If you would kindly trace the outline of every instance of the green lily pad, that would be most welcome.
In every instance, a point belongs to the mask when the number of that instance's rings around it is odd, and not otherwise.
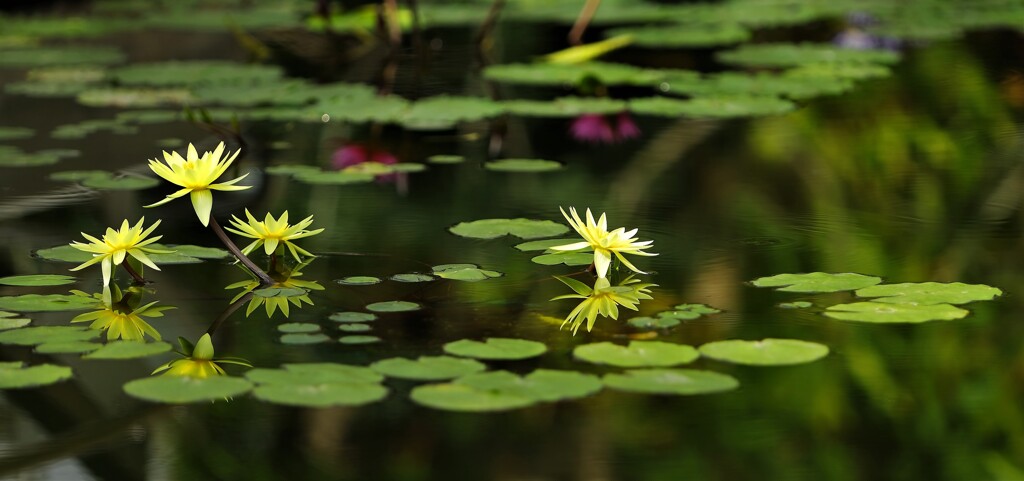
[[[431,381],[446,380],[485,370],[486,366],[480,362],[470,359],[463,359],[446,356],[422,356],[414,360],[397,357],[378,361],[370,365],[371,369],[385,376],[402,379]]]
[[[79,151],[67,149],[51,149],[32,152],[26,152],[14,147],[8,146],[0,146],[0,167],[29,167],[49,165],[59,162],[63,158],[79,156]]]
[[[357,383],[305,384],[296,384],[284,383],[282,384],[269,384],[257,386],[252,392],[255,398],[271,403],[292,406],[313,407],[346,406],[360,406],[384,399],[388,393],[388,389],[380,384]]]
[[[506,108],[509,113],[521,116],[540,117],[571,118],[586,114],[616,114],[626,110],[627,106],[625,101],[601,97],[563,97],[548,101],[532,100],[509,100],[504,103]]]
[[[780,75],[765,73],[752,74],[733,72],[726,72],[702,77],[687,77],[680,79],[668,77],[662,85],[662,91],[675,95],[719,96],[750,95],[774,97],[772,96],[782,96],[795,99],[806,99],[826,95],[836,95],[852,89],[853,83],[846,79],[835,77],[817,77],[793,75]]]
[[[536,402],[532,399],[498,391],[484,390],[465,385],[452,383],[419,386],[413,389],[410,394],[410,398],[415,402],[421,405],[437,409],[466,412],[485,412],[500,411],[520,408],[532,405]]]
[[[354,123],[375,122],[389,123],[398,121],[409,107],[409,101],[397,96],[374,96],[370,97],[344,98],[336,100],[324,100],[310,108],[311,116],[320,120],[348,122]]]
[[[595,364],[606,364],[621,367],[664,367],[690,363],[696,360],[699,356],[698,350],[689,345],[669,343],[656,341],[631,341],[628,346],[617,345],[609,342],[594,343],[577,346],[573,351],[573,356],[578,359]]]
[[[485,280],[492,278],[500,277],[502,274],[496,271],[484,270],[473,264],[445,264],[441,265],[433,266],[433,273],[439,277],[446,279],[473,282]]]
[[[753,285],[759,287],[781,287],[778,291],[790,292],[813,293],[836,292],[860,289],[880,283],[882,278],[852,273],[830,273],[814,272],[801,274],[780,274],[772,276],[759,278],[752,281]]]
[[[9,344],[29,346],[47,343],[86,341],[99,337],[101,331],[88,329],[84,326],[34,326],[0,332],[0,344]]]
[[[376,277],[370,276],[351,276],[336,280],[337,284],[348,285],[369,285],[381,283],[381,279]]]
[[[553,252],[536,256],[530,259],[532,262],[543,265],[556,265],[563,264],[567,266],[583,266],[592,264],[595,256],[591,253],[573,252]]]
[[[699,349],[701,355],[721,361],[747,365],[770,366],[799,364],[813,362],[826,356],[829,352],[829,347],[818,343],[791,339],[769,339],[759,341],[733,340],[716,341],[702,345]]]
[[[45,260],[78,263],[84,262],[92,258],[91,254],[74,248],[69,245],[63,245],[50,248],[40,249],[35,252],[35,255]],[[202,258],[182,254],[175,250],[182,249],[181,252],[190,252],[189,248],[195,246],[176,246],[172,247],[155,243],[148,246],[156,249],[176,251],[170,254],[149,254],[149,258],[158,265],[173,264],[189,264],[202,262]]]
[[[628,109],[636,114],[669,117],[712,118],[725,118],[748,117],[776,115],[783,114],[793,110],[797,107],[791,102],[776,97],[764,96],[735,96],[723,96],[705,97],[682,100],[659,97],[640,98],[631,100]]]
[[[34,294],[24,294],[26,295],[0,297],[0,309],[4,309],[21,312],[65,311],[89,309],[96,306],[96,300],[89,298],[71,295],[53,294],[42,295]]]
[[[751,35],[750,31],[737,24],[723,23],[721,24],[690,24],[659,26],[631,27],[612,29],[605,32],[605,37],[613,37],[621,35],[632,35],[633,45],[652,48],[702,48],[734,44],[747,41]]]
[[[525,252],[546,250],[552,247],[578,242],[581,239],[575,238],[560,238],[558,239],[545,239],[525,242],[516,245],[515,248]]]
[[[307,385],[332,384],[377,384],[383,381],[384,377],[368,367],[334,363],[301,363],[297,364],[284,364],[282,369],[255,368],[246,372],[245,377],[252,382],[260,384],[284,384]]]
[[[894,64],[900,60],[899,53],[883,49],[848,49],[829,44],[810,44],[765,43],[761,44],[745,45],[733,50],[718,52],[717,59],[724,63],[749,67],[792,67],[809,64],[834,63],[865,64]]]
[[[540,159],[519,159],[511,158],[509,159],[502,159],[485,163],[484,168],[488,170],[500,172],[528,173],[541,172],[548,172],[561,170],[565,167],[560,163],[555,161]]]
[[[663,318],[673,318],[681,320],[689,320],[696,319],[704,315],[720,313],[721,310],[702,304],[681,304],[675,306],[670,310],[658,313],[658,317]]]
[[[672,317],[635,317],[627,320],[627,323],[632,326],[641,329],[666,329],[677,326],[681,323],[680,319]]]
[[[156,178],[131,175],[121,175],[123,176],[95,177],[88,178],[82,181],[83,186],[99,190],[141,190],[151,188],[161,184]]]
[[[339,337],[338,342],[342,344],[354,345],[361,344],[367,344],[380,342],[381,338],[377,336],[367,335],[348,335]]]
[[[154,402],[178,404],[215,401],[227,399],[247,393],[253,388],[252,384],[244,378],[224,376],[214,376],[202,379],[183,376],[164,376],[139,379],[127,383],[122,387],[126,393],[134,397]]]
[[[314,333],[289,333],[281,336],[280,340],[282,344],[297,345],[316,344],[326,342],[331,340],[327,335],[320,333],[312,334]]]
[[[25,139],[31,137],[35,134],[35,130],[24,127],[20,127],[0,126],[0,140],[4,141],[9,140]]]
[[[547,346],[539,342],[520,339],[504,338],[488,338],[483,342],[466,339],[447,343],[443,347],[445,353],[466,357],[489,360],[520,360],[539,356],[547,351]]]
[[[428,282],[436,280],[433,276],[423,274],[413,273],[406,273],[404,274],[397,274],[390,277],[391,280],[399,282],[411,283]]]
[[[598,376],[572,371],[539,369],[532,372],[526,376],[521,376],[505,371],[495,371],[470,374],[456,379],[455,384],[469,386],[482,391],[489,391],[518,396],[536,401],[543,401],[552,402],[561,400],[582,398],[596,393],[604,387]]]
[[[366,306],[367,310],[375,312],[402,312],[415,311],[421,309],[421,306],[417,303],[405,301],[386,301],[373,303]]]
[[[103,347],[103,344],[85,341],[70,341],[66,342],[47,342],[36,346],[35,352],[42,354],[78,354],[91,352]]]
[[[724,374],[708,371],[685,369],[636,369],[626,371],[621,374],[614,373],[605,375],[602,380],[605,385],[610,388],[624,391],[649,394],[682,395],[692,395],[718,393],[734,389],[739,386],[739,382],[734,378]]]
[[[813,305],[811,302],[803,301],[796,301],[792,302],[786,302],[778,304],[778,307],[788,309],[794,309],[807,308]]]
[[[81,46],[77,47],[64,45],[64,46],[5,49],[3,55],[0,59],[0,67],[15,68],[44,67],[93,64],[97,65],[121,63],[125,60],[124,54],[118,49],[112,47],[92,46]]]
[[[101,170],[72,170],[68,171],[62,171],[51,173],[49,176],[50,180],[59,181],[78,182],[93,177],[101,177],[110,176],[109,172]]]
[[[892,75],[892,70],[887,66],[875,64],[818,63],[812,63],[803,65],[786,71],[786,75],[790,77],[823,78],[834,78],[852,80],[860,80],[878,78],[884,78]]]
[[[0,284],[12,286],[53,286],[70,284],[76,281],[75,277],[64,275],[53,275],[44,274],[40,275],[34,275],[12,276],[0,278]]]
[[[296,322],[294,323],[285,323],[277,326],[277,331],[284,333],[308,333],[320,331],[320,327],[318,324],[308,323],[300,323]]]
[[[588,62],[580,64],[538,63],[526,64],[506,64],[489,66],[484,71],[484,77],[498,82],[533,85],[579,85],[587,81],[595,81],[604,85],[620,85],[655,86],[662,76],[658,71],[645,69],[625,64],[598,62]]]
[[[376,315],[370,313],[358,312],[339,312],[331,315],[328,319],[336,322],[349,323],[371,322],[377,319]]]
[[[41,364],[39,365],[26,367],[10,365],[0,366],[0,389],[24,388],[40,386],[53,384],[68,379],[72,377],[72,370],[67,367],[48,364]]]
[[[147,357],[171,351],[172,347],[169,343],[160,341],[154,342],[124,341],[113,341],[106,344],[102,347],[82,357],[85,359],[109,359],[113,360],[138,358]]]
[[[199,246],[195,245],[167,245],[160,247],[163,249],[172,250],[177,255],[197,258],[202,259],[209,259],[214,260],[232,257],[232,255],[228,250],[220,248]],[[153,244],[154,246],[159,244]]]
[[[464,162],[466,160],[464,156],[459,155],[443,154],[439,154],[437,155],[433,155],[427,158],[427,162],[433,164],[456,164]]]
[[[372,327],[366,324],[356,323],[345,323],[338,326],[339,330],[347,332],[366,332],[372,330]]]
[[[825,312],[826,316],[842,320],[878,323],[918,323],[936,320],[953,320],[965,317],[969,312],[949,304],[934,304],[928,305],[900,304],[876,302],[854,302],[856,303],[841,304],[828,307]]]
[[[454,234],[464,237],[480,239],[493,239],[507,235],[511,235],[526,239],[531,239],[555,236],[566,232],[570,229],[562,224],[547,220],[536,220],[521,218],[515,219],[485,219],[457,224],[448,230]]]
[[[110,74],[119,84],[128,85],[167,86],[189,86],[201,84],[228,84],[237,88],[242,85],[276,81],[284,75],[282,69],[276,66],[239,63],[215,60],[191,60],[189,61],[173,61],[132,64],[111,70]]]
[[[76,98],[80,104],[93,107],[143,107],[176,106],[190,103],[194,100],[190,91],[185,89],[175,88],[146,89],[140,88],[98,88],[81,91]]]
[[[25,318],[2,318],[0,321],[0,330],[6,330],[19,328],[24,327],[30,324],[32,320]]]
[[[138,128],[134,126],[125,124],[113,119],[94,119],[82,121],[77,123],[58,126],[49,135],[55,139],[82,139],[94,133],[102,131],[107,131],[114,134],[127,135],[137,134]]]
[[[400,121],[404,127],[412,129],[443,129],[450,128],[460,122],[485,119],[501,115],[504,111],[502,104],[483,97],[463,97],[443,95],[441,96],[431,97],[416,101],[410,107],[401,117]]]
[[[863,288],[856,291],[857,297],[872,297],[874,302],[927,305],[938,304],[963,304],[978,301],[990,300],[1002,295],[1002,291],[994,287],[978,284],[922,282],[922,283],[883,284]]]

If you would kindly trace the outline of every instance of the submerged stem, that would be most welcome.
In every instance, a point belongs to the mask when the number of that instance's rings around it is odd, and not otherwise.
[[[120,264],[133,278],[133,284],[138,285],[143,285],[147,283],[147,282],[135,269],[131,267],[127,259]]]
[[[210,227],[225,246],[239,261],[257,277],[263,286],[268,286],[274,284],[274,281],[268,274],[258,267],[244,254],[240,250],[230,239],[213,216],[211,215],[209,225]]]

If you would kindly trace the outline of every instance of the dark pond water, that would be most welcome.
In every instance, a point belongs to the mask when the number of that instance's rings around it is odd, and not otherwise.
[[[126,394],[121,387],[176,357],[169,353],[129,360],[96,360],[3,344],[2,360],[71,366],[74,377],[48,386],[0,391],[0,472],[5,479],[644,480],[914,480],[1024,480],[1024,373],[1021,238],[1024,180],[1019,109],[1024,106],[1023,45],[1019,31],[998,25],[972,28],[954,25],[960,3],[916,2],[946,24],[915,23],[893,13],[891,30],[948,32],[901,42],[891,75],[859,81],[843,94],[798,99],[791,113],[749,116],[611,114],[597,119],[613,129],[634,121],[639,132],[596,143],[573,136],[574,116],[482,115],[440,129],[404,128],[400,122],[346,122],[346,103],[328,121],[262,120],[239,114],[244,151],[224,179],[248,172],[249,191],[215,194],[213,214],[223,224],[247,208],[257,217],[289,211],[292,223],[311,214],[323,233],[296,242],[318,256],[302,269],[302,278],[322,285],[289,314],[239,310],[223,317],[236,291],[224,287],[249,278],[224,258],[147,270],[151,299],[178,308],[150,321],[166,341],[212,332],[217,355],[242,357],[257,368],[325,362],[365,366],[386,358],[442,355],[444,344],[461,339],[514,338],[543,342],[548,352],[526,360],[484,362],[489,369],[525,374],[544,368],[613,376],[624,369],[576,360],[573,349],[588,343],[646,340],[696,346],[727,339],[789,338],[820,343],[831,349],[825,358],[804,365],[748,367],[703,357],[682,367],[732,375],[739,388],[705,395],[648,395],[607,388],[587,397],[483,414],[428,408],[410,400],[410,391],[426,382],[387,378],[385,399],[361,406],[291,407],[240,394],[232,399],[184,404],[148,402]],[[33,128],[31,137],[2,141],[24,152],[73,148],[79,154],[48,165],[0,168],[0,275],[73,274],[75,284],[50,287],[0,286],[0,296],[101,291],[99,267],[68,273],[75,264],[44,260],[34,253],[128,221],[161,219],[161,243],[221,246],[183,199],[152,209],[141,208],[174,191],[165,185],[138,190],[96,190],[49,178],[55,172],[97,169],[151,175],[144,162],[190,142],[211,151],[223,137],[186,120],[132,123],[74,138],[53,138],[58,127],[147,107],[85,106],[73,96],[38,97],[11,91],[28,76],[25,64],[0,68],[0,126]],[[320,82],[364,83],[411,100],[443,95],[547,100],[596,90],[494,83],[482,79],[474,38],[486,4],[447,22],[428,23],[391,56],[384,41],[356,40],[374,32],[310,33],[301,25],[250,27],[243,7],[231,7],[243,29],[232,34],[219,19],[203,30],[180,29],[176,10],[146,14],[144,30],[122,29],[85,38],[36,33],[47,46],[110,45],[125,53],[127,65],[172,60],[219,59],[246,63],[260,49],[289,76]],[[559,206],[606,212],[611,227],[637,227],[658,257],[631,257],[654,287],[635,313],[624,309],[617,320],[601,316],[591,332],[558,328],[578,301],[548,301],[569,292],[555,274],[594,283],[585,266],[539,265],[508,236],[485,240],[456,236],[447,230],[460,222],[494,218],[526,218],[564,223]],[[829,306],[860,301],[852,292],[794,293],[751,285],[759,277],[806,272],[855,273],[881,277],[885,283],[959,282],[999,287],[1002,297],[961,306],[970,314],[957,320],[888,324],[842,321],[822,315]],[[492,64],[526,62],[563,47],[578,5],[535,21],[513,7],[492,35],[485,57]],[[343,148],[350,155],[427,165],[423,172],[390,174],[351,185],[316,184],[266,170],[274,165],[303,165],[329,169]],[[715,53],[732,46],[667,49],[633,45],[601,59],[651,68],[753,71],[716,61]],[[750,43],[828,41],[857,21],[838,14],[754,28]],[[471,263],[503,275],[482,281],[396,282],[389,277],[453,263]],[[418,303],[419,311],[378,314],[365,332],[344,332],[330,315],[393,300]],[[626,322],[686,303],[721,309],[666,329],[642,330]],[[495,158],[553,159],[564,166],[548,173],[499,172],[484,167]],[[327,339],[315,344],[283,344],[279,324],[314,323]],[[29,312],[33,326],[65,325],[79,312]],[[614,86],[604,90],[615,98],[650,97],[655,88]],[[343,285],[335,281],[352,276],[378,276],[379,285]],[[120,18],[108,2],[95,4],[94,18]],[[349,344],[337,340],[348,335],[374,335],[378,342]],[[436,155],[462,155],[462,164],[428,163]],[[601,41],[607,23],[597,22],[584,38]],[[181,117],[182,106],[173,102],[157,108]],[[11,17],[0,21],[7,28],[30,20]],[[230,375],[243,376],[247,368],[224,365]],[[119,271],[114,282],[125,288],[131,279]],[[0,62],[21,47],[0,48]],[[231,80],[227,90],[253,88]],[[798,300],[811,307],[780,308]],[[311,12],[313,2],[290,7]]]

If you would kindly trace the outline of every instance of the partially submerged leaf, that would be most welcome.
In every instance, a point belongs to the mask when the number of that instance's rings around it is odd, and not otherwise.
[[[415,273],[404,273],[402,274],[397,274],[390,277],[391,280],[399,282],[412,283],[428,282],[436,280],[433,276],[423,274]]]
[[[413,389],[410,394],[410,398],[415,402],[421,405],[437,409],[467,412],[485,412],[500,411],[525,407],[536,403],[533,399],[499,391],[479,389],[467,385],[452,383],[419,386]]]
[[[502,274],[496,271],[486,270],[480,268],[474,264],[446,264],[435,266],[432,268],[435,275],[445,279],[473,282],[485,280],[492,278],[500,277]]]
[[[509,113],[522,116],[545,117],[562,117],[569,118],[576,117],[586,114],[616,114],[627,110],[627,103],[622,100],[611,99],[606,97],[562,97],[551,100],[510,100],[505,102],[505,107]]]
[[[367,344],[380,342],[381,338],[376,336],[368,335],[347,335],[339,338],[338,342],[342,344],[354,345],[357,344]]]
[[[378,318],[375,314],[360,312],[339,312],[332,314],[329,318],[329,320],[344,323],[357,323],[374,321]]]
[[[259,385],[253,391],[253,395],[258,399],[275,404],[306,407],[355,406],[364,405],[384,399],[389,392],[388,388],[378,384],[360,383],[299,384],[284,383]]]
[[[381,279],[376,277],[370,276],[351,276],[336,280],[337,284],[348,285],[369,285],[381,283]]]
[[[484,70],[484,77],[498,82],[537,85],[569,85],[576,86],[588,81],[594,81],[603,85],[615,85],[656,86],[663,74],[656,70],[641,68],[626,64],[599,62],[588,62],[574,65],[543,63],[491,65]]]
[[[695,24],[681,24],[618,28],[607,31],[605,35],[631,35],[636,46],[654,48],[689,48],[712,47],[740,43],[749,39],[751,35],[750,31],[736,23]]]
[[[672,99],[664,97],[653,97],[634,99],[629,102],[629,110],[637,114],[668,117],[713,118],[728,118],[776,115],[790,112],[797,107],[793,103],[776,97],[766,96],[731,95],[727,96],[701,97],[685,100]]]
[[[603,385],[597,376],[574,371],[539,369],[525,376],[521,376],[505,371],[496,371],[475,373],[458,378],[454,383],[472,387],[479,390],[500,392],[539,401],[551,402],[560,400],[581,398],[594,394],[602,389]]]

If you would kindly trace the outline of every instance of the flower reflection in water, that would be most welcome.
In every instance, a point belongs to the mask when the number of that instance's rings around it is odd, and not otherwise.
[[[573,299],[583,299],[564,320],[561,327],[564,328],[567,324],[571,326],[574,336],[585,320],[588,332],[592,330],[596,320],[600,316],[618,319],[619,311],[619,306],[636,311],[640,301],[652,299],[649,288],[657,285],[650,283],[644,283],[632,276],[627,278],[617,285],[612,286],[606,277],[599,277],[592,288],[577,280],[568,277],[556,276],[557,279],[574,290],[575,294],[558,296],[550,300]]]
[[[613,144],[640,137],[641,131],[630,115],[626,111],[615,115],[585,114],[574,119],[570,127],[570,133],[574,139],[582,143],[603,144]]]
[[[156,329],[140,317],[163,317],[163,311],[176,308],[172,306],[157,306],[157,300],[140,306],[142,289],[133,287],[123,294],[116,284],[113,289],[105,288],[103,292],[90,295],[81,291],[72,291],[75,295],[94,298],[98,300],[99,309],[78,315],[71,320],[72,323],[93,321],[90,325],[90,329],[107,330],[107,340],[121,339],[131,341],[144,341],[146,334],[157,341],[161,340],[161,335]]]
[[[162,372],[169,376],[181,376],[203,379],[213,376],[222,376],[227,374],[219,364],[231,364],[252,368],[251,364],[244,359],[231,357],[215,358],[214,350],[210,333],[205,333],[194,346],[188,340],[178,337],[182,350],[179,354],[183,357],[161,365],[151,373],[155,375]]]
[[[246,280],[229,285],[224,289],[243,289],[230,301],[233,303],[241,299],[248,294],[253,293],[246,310],[246,316],[248,316],[262,305],[264,306],[268,317],[272,317],[277,310],[281,311],[286,319],[290,314],[290,308],[293,304],[297,308],[302,308],[304,304],[313,305],[307,291],[312,290],[324,290],[323,286],[317,282],[299,279],[303,275],[301,270],[313,260],[312,259],[291,268],[285,267],[283,262],[274,265],[269,275],[275,280],[273,285],[260,289],[260,293],[254,292],[261,284],[256,280]]]

